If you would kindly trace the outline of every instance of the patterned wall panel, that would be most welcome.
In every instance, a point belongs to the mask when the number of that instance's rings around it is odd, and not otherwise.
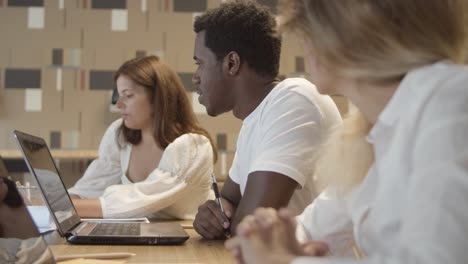
[[[206,11],[207,7],[207,0],[189,0],[191,1],[183,0],[174,0],[173,4],[174,12],[202,12]]]
[[[92,90],[111,90],[115,89],[115,85],[113,77],[114,73],[114,71],[97,70],[91,70],[90,73],[89,84],[89,88]]]
[[[91,7],[95,9],[126,9],[127,7],[127,1],[125,0],[91,0]],[[136,0],[132,0],[134,1]]]
[[[52,65],[58,66],[62,66],[63,64],[63,49],[53,49],[52,60]]]
[[[61,132],[59,131],[51,131],[50,134],[50,148],[53,149],[60,149],[61,147]]]
[[[305,66],[304,57],[302,56],[296,56],[295,59],[295,71],[298,72],[305,72]]]
[[[44,137],[54,148],[79,149],[96,149],[106,128],[120,114],[110,111],[112,92],[114,88],[113,73],[125,60],[152,54],[159,56],[179,73],[200,123],[211,133],[220,148],[220,160],[216,166],[215,174],[221,178],[225,176],[232,160],[238,131],[242,122],[229,113],[214,118],[207,115],[203,106],[198,103],[198,95],[194,93],[191,80],[195,67],[193,63],[193,43],[196,35],[192,30],[194,15],[219,5],[222,0],[44,0],[0,0],[0,30],[1,34],[0,49],[0,149],[17,149],[10,132],[17,128]],[[280,72],[282,76],[291,76],[305,69],[301,47],[293,37],[286,37],[283,44]],[[277,1],[259,0],[263,4],[274,7]]]
[[[223,151],[227,150],[227,135],[225,133],[221,133],[216,135],[216,143],[218,150]]]
[[[143,50],[137,50],[135,56],[137,58],[141,58],[147,56],[147,52]]]
[[[178,73],[186,90],[189,91],[193,92],[194,91],[194,87],[192,83],[192,78],[194,73],[180,72]]]
[[[5,71],[5,88],[41,88],[41,69],[10,69],[8,67]]]
[[[13,7],[27,7],[34,6],[41,7],[44,5],[44,1],[42,0],[8,0],[8,6]]]

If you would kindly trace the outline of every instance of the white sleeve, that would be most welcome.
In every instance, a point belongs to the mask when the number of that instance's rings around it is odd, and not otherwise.
[[[323,141],[322,129],[320,124],[321,116],[319,108],[303,95],[296,92],[289,91],[288,93],[282,96],[278,96],[265,111],[267,112],[260,122],[262,122],[262,141],[258,142],[260,151],[249,169],[249,173],[256,171],[271,171],[283,174],[293,179],[302,187],[311,176],[313,169],[313,158],[318,147]]]
[[[333,255],[342,256],[347,256],[351,254],[351,246],[354,242],[353,235],[353,225],[348,210],[347,203],[345,200],[338,198],[337,193],[330,189],[328,189],[323,192],[305,209],[303,213],[296,218],[298,225],[297,224],[296,237],[300,242],[304,242],[308,240],[316,240],[326,242],[329,246],[330,251]]]
[[[121,118],[112,123],[106,131],[100,143],[98,154],[98,158],[96,159],[89,165],[84,174],[76,183],[73,187],[68,190],[69,193],[78,195],[83,198],[97,198],[102,195],[104,191],[108,186],[120,183],[123,173],[121,168],[120,151],[117,142],[117,130],[122,123]]]
[[[238,169],[239,171],[239,163],[237,159],[238,159],[238,154],[237,149],[234,154],[233,160],[231,166],[231,167],[229,170],[228,178],[234,182],[234,183],[238,184],[240,183],[239,174]]]
[[[137,217],[150,215],[169,206],[177,204],[173,210],[178,212],[183,216],[184,212],[189,214],[205,201],[210,191],[210,180],[209,176],[213,168],[213,154],[211,145],[209,140],[204,136],[196,134],[185,134],[177,139],[166,148],[162,157],[159,165],[148,177],[145,181],[133,184],[123,185],[115,185],[108,188],[100,199],[104,218]]]
[[[466,74],[464,81],[460,81],[462,74],[443,82],[451,85],[438,90],[426,105],[426,110],[420,117],[418,136],[414,138],[415,142],[412,160],[414,169],[408,177],[408,202],[405,207],[399,239],[389,255],[385,255],[379,252],[371,252],[370,256],[363,260],[322,260],[311,258],[298,258],[292,263],[320,263],[349,264],[354,263],[411,264],[468,263],[468,212],[466,204],[468,200],[468,96],[466,88]]]

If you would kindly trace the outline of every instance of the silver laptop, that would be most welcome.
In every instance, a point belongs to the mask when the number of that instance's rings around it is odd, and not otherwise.
[[[0,175],[8,188],[6,196],[4,200],[0,201],[3,205],[15,208],[15,210],[8,210],[4,212],[7,215],[0,215],[0,263],[29,263],[54,264],[56,263],[51,251],[38,231],[16,187],[14,182],[8,179],[9,173],[0,155]],[[16,219],[14,228],[4,229],[1,224],[3,219],[10,219],[14,218]]]
[[[14,135],[19,147],[23,154],[24,159],[31,173],[36,179],[59,232],[61,236],[66,238],[69,243],[80,244],[150,245],[165,244],[163,245],[180,244],[187,240],[189,236],[178,223],[99,223],[82,221],[78,215],[70,198],[53,158],[47,145],[43,138],[31,135],[18,131],[14,131]]]

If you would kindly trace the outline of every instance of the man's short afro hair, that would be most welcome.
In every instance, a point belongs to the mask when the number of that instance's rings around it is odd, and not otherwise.
[[[245,62],[260,75],[270,77],[275,77],[278,75],[281,45],[281,40],[276,31],[276,22],[274,16],[268,8],[260,5],[252,1],[234,1],[223,3],[217,8],[208,11],[202,15],[197,17],[194,24],[194,31],[198,33],[205,30],[205,46],[211,50],[216,56],[219,61],[230,52],[234,51],[238,53],[242,62]]]

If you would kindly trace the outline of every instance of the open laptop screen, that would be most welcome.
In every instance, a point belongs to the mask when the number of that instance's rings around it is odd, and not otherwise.
[[[63,235],[69,230],[80,222],[79,216],[78,216],[64,185],[61,179],[60,175],[48,148],[45,142],[42,138],[36,137],[19,131],[15,131],[14,134],[24,155],[27,164],[31,172],[35,177],[41,189],[45,199],[54,217],[60,231]]]
[[[0,157],[0,177],[7,177],[8,175],[8,171],[4,162],[1,156]]]

